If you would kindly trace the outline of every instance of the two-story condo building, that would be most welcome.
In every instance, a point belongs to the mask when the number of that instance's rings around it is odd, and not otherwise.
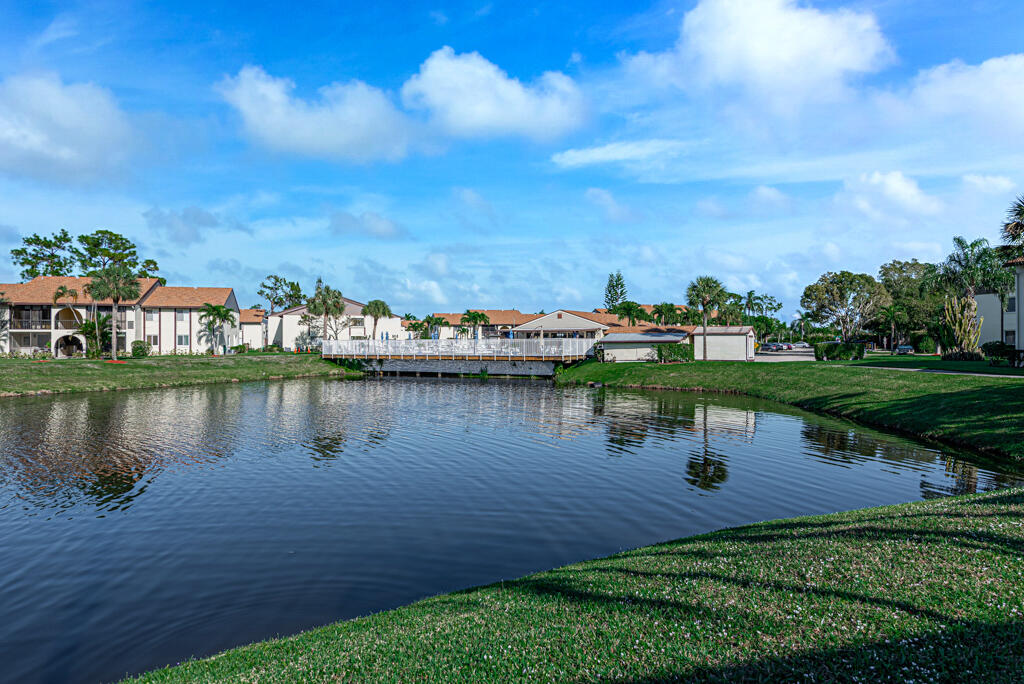
[[[161,286],[156,278],[139,279],[140,298],[119,302],[117,322],[119,352],[128,351],[136,340],[149,341],[152,353],[200,353],[226,345],[239,344],[238,308],[232,288],[198,288]],[[78,332],[84,320],[92,320],[98,314],[109,315],[112,311],[112,301],[94,300],[88,295],[89,277],[40,276],[25,283],[0,284],[0,292],[6,303],[0,307],[0,319],[7,323],[0,327],[0,353],[16,352],[26,354],[48,351],[59,359],[83,353],[95,342]],[[223,305],[236,312],[235,326],[225,326],[223,339],[209,339],[199,318],[201,306],[207,303]]]

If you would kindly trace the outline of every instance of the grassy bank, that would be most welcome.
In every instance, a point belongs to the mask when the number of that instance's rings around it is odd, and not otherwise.
[[[199,357],[173,356],[136,359],[128,358],[123,365],[83,359],[58,360],[42,363],[26,360],[0,359],[0,396],[13,396],[25,394],[164,387],[221,382],[277,379],[321,375],[341,375],[345,371],[315,355],[260,354],[220,357]]]
[[[751,525],[686,539],[427,600],[392,611],[321,628],[292,637],[247,646],[142,677],[147,682],[290,681],[595,681],[650,682],[681,679],[701,681],[1019,681],[1024,661],[1024,489]]]
[[[874,366],[890,368],[915,369],[934,371],[941,371],[1024,376],[1024,368],[1015,368],[1005,365],[994,366],[985,361],[945,361],[937,356],[915,355],[893,355],[878,353],[870,353],[862,360],[842,363],[859,366]]]
[[[715,362],[666,365],[648,364],[603,364],[591,362],[569,369],[558,378],[561,383],[599,382],[611,386],[642,386],[669,389],[701,389],[736,392],[842,416],[875,426],[897,430],[1003,458],[1024,460],[1024,379],[901,372],[836,364],[806,362],[776,363]]]

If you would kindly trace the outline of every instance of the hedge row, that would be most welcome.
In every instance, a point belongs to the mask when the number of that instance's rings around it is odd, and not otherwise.
[[[815,359],[821,361],[848,360],[859,360],[864,358],[865,354],[865,344],[861,343],[852,343],[831,342],[827,343],[819,343],[814,345]]]

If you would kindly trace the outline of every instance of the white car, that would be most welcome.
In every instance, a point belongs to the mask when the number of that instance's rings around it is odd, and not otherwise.
[[[801,341],[793,343],[793,347],[796,348],[808,348],[812,345],[806,342]]]

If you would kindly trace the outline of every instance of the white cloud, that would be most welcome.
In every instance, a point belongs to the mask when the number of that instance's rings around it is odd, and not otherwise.
[[[446,25],[449,21],[448,16],[443,11],[439,10],[433,10],[428,13],[433,23],[438,26],[442,26]]]
[[[830,100],[844,93],[851,77],[876,71],[893,59],[893,52],[872,14],[843,8],[827,11],[807,6],[795,0],[701,0],[684,18],[677,43],[673,49],[659,53],[641,53],[626,60],[627,71],[652,83],[668,84],[684,88],[715,86],[737,87],[754,95],[781,111],[789,110],[808,100]]]
[[[753,190],[750,195],[751,202],[754,208],[762,212],[787,211],[792,208],[792,199],[787,195],[776,188],[764,185],[760,185]]]
[[[114,172],[124,163],[134,143],[133,132],[128,120],[109,91],[92,83],[64,84],[57,75],[12,76],[0,82],[0,171],[19,176],[77,182],[90,181]]]
[[[319,89],[319,100],[309,101],[292,96],[296,85],[290,79],[271,77],[259,66],[246,66],[233,78],[227,77],[218,86],[219,92],[241,115],[246,131],[251,138],[269,149],[321,158],[363,161],[378,159],[397,160],[405,156],[411,140],[411,122],[394,105],[384,91],[357,80],[346,83],[335,83]]]
[[[1004,141],[1008,138],[1024,135],[1024,60],[1024,54],[1012,54],[987,60],[977,65],[968,65],[958,60],[921,71],[907,90],[880,95],[879,100],[884,116],[894,118],[902,124],[966,123],[976,132],[982,132]]]
[[[588,148],[570,149],[554,154],[551,158],[554,163],[563,168],[575,168],[597,164],[616,163],[626,164],[652,162],[661,164],[682,154],[691,144],[681,140],[659,139],[640,140],[617,142]]]
[[[329,222],[329,230],[337,235],[362,235],[385,240],[409,238],[408,230],[391,220],[375,212],[369,211],[357,215],[344,211],[338,211],[331,214]]]
[[[54,18],[44,31],[33,41],[32,46],[38,49],[55,42],[76,36],[78,33],[77,25],[73,18],[65,14],[61,14]]]
[[[605,217],[608,221],[621,223],[634,221],[638,219],[638,215],[629,207],[618,202],[608,190],[593,187],[587,189],[584,194],[586,199],[603,210]]]
[[[231,219],[225,219],[214,213],[197,206],[189,206],[179,211],[161,209],[155,206],[142,213],[149,230],[161,233],[173,244],[185,246],[203,241],[210,230],[237,231],[252,234],[252,230],[247,225]]]
[[[486,137],[506,135],[521,135],[540,140],[554,138],[579,126],[584,118],[584,103],[582,93],[571,78],[559,72],[545,72],[534,84],[526,85],[515,79],[476,52],[458,55],[448,46],[436,51],[422,64],[418,73],[407,80],[402,89],[402,98],[407,107],[429,111],[432,120],[448,134],[457,137]]]
[[[963,176],[963,182],[968,186],[980,192],[987,194],[997,194],[1009,192],[1014,189],[1015,184],[1010,178],[1003,176],[968,174]]]
[[[862,174],[858,179],[844,182],[844,188],[837,198],[842,203],[848,204],[872,220],[880,221],[904,218],[909,215],[914,216],[935,216],[943,210],[943,203],[936,197],[926,194],[913,179],[898,171],[884,173],[876,171],[870,174]]]

